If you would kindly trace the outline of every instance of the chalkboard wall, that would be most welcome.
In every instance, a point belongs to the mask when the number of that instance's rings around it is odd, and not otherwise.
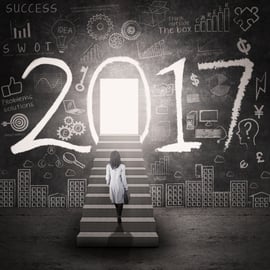
[[[143,143],[144,158],[151,184],[153,206],[218,207],[269,207],[270,189],[270,139],[269,124],[270,118],[268,82],[267,77],[269,61],[269,35],[268,31],[270,6],[267,1],[201,1],[196,0],[166,1],[84,1],[59,0],[48,1],[1,1],[1,44],[0,95],[1,99],[0,130],[1,141],[0,162],[0,207],[74,207],[82,205],[71,205],[67,199],[72,181],[89,179],[96,141],[91,126],[95,127],[99,137],[100,121],[100,89],[102,81],[110,79],[133,79],[138,82],[139,96],[139,135],[143,133],[149,124]],[[54,198],[58,198],[58,205],[52,204]],[[77,160],[77,164],[69,162],[73,157]]]

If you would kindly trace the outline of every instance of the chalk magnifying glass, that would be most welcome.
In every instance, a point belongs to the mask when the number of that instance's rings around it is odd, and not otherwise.
[[[85,165],[77,160],[74,154],[70,152],[65,152],[63,155],[63,159],[66,163],[71,164],[73,164],[83,169],[85,168]]]

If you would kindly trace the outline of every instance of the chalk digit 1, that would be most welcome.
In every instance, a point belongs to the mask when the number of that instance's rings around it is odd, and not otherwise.
[[[198,142],[185,142],[184,139],[182,119],[182,98],[183,78],[183,74],[185,62],[186,58],[182,58],[173,64],[161,70],[156,74],[158,75],[162,75],[172,71],[174,72],[175,80],[175,86],[176,106],[177,128],[177,143],[171,144],[166,145],[156,149],[156,151],[163,152],[190,152],[192,148],[193,149],[199,149],[202,143]]]
[[[41,146],[54,145],[84,153],[87,153],[91,151],[91,146],[79,146],[66,142],[55,139],[49,138],[35,139],[41,131],[46,125],[51,118],[57,110],[70,88],[72,81],[72,74],[70,69],[65,62],[59,59],[42,57],[34,60],[29,65],[23,73],[22,78],[24,79],[28,76],[31,71],[40,65],[46,64],[56,66],[60,68],[65,72],[67,77],[66,82],[62,90],[50,108],[36,126],[21,140],[12,146],[11,147],[11,152],[14,154],[22,153],[23,152],[28,151]]]

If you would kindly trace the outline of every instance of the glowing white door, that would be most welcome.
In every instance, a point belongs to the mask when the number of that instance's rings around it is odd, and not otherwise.
[[[100,82],[100,135],[138,135],[138,79],[101,79]]]

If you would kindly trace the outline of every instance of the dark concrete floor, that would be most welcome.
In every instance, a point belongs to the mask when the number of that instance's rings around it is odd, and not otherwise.
[[[178,269],[193,270],[221,270],[225,269],[234,270],[270,270],[270,209],[187,209],[181,208],[163,209],[155,209],[155,216],[157,220],[160,243],[159,248],[76,248],[76,236],[79,230],[79,222],[81,215],[81,209],[0,209],[0,269],[19,270],[70,270],[90,269],[95,270],[103,269],[148,270]]]

